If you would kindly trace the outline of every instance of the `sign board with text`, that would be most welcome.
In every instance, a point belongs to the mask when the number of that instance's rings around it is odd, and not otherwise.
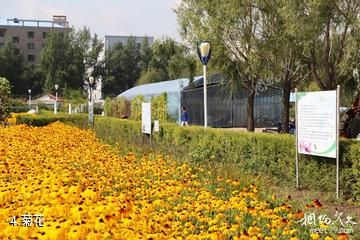
[[[296,94],[297,110],[297,145],[298,153],[332,158],[336,158],[337,148],[337,91],[320,91],[318,92],[299,92]]]
[[[294,103],[296,99],[296,93],[292,92],[290,93],[289,102],[290,102]]]
[[[142,121],[142,133],[151,134],[151,104],[149,103],[142,103],[142,113],[141,117]]]

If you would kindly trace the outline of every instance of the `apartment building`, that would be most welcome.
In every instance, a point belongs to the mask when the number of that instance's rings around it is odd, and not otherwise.
[[[11,41],[19,52],[23,57],[25,63],[30,64],[34,64],[38,62],[40,58],[41,52],[45,45],[48,33],[53,32],[60,32],[67,33],[71,31],[68,21],[66,20],[66,16],[55,15],[52,20],[31,20],[12,18],[14,19],[6,19],[0,18],[0,47],[4,46],[6,41]]]
[[[105,52],[112,48],[115,44],[120,44],[125,47],[130,37],[136,38],[135,39],[135,41],[138,48],[141,48],[141,45],[145,37],[135,36],[119,36],[109,35],[105,35],[104,42],[105,40]],[[149,44],[150,47],[152,45],[154,41],[154,37],[151,37],[147,36]]]

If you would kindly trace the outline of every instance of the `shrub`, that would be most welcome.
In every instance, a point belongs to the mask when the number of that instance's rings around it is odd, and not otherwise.
[[[70,103],[74,105],[85,104],[87,103],[87,94],[82,90],[78,90],[69,88],[65,88],[64,93],[65,102],[64,100],[65,105],[67,105]]]
[[[29,111],[29,106],[23,99],[15,98],[11,98],[9,102],[10,108],[10,112],[16,113],[25,112]]]
[[[87,128],[88,126],[88,115],[86,114],[67,115],[63,114],[53,115],[48,114],[50,115],[16,115],[16,123],[19,124],[23,124],[35,126],[45,126],[53,122],[59,121],[68,124],[76,126],[80,128]]]
[[[131,100],[131,110],[130,119],[138,121],[141,120],[142,102],[144,102],[144,96],[138,95],[140,96],[137,96]]]
[[[168,118],[167,105],[167,95],[165,92],[160,95],[151,97],[151,111],[152,119],[155,120],[166,121],[170,118]],[[130,119],[138,121],[141,120],[142,104],[143,101],[144,103],[144,97],[140,95],[131,100],[131,112]]]
[[[186,160],[202,163],[216,162],[220,164],[235,163],[238,169],[249,171],[256,175],[265,174],[277,182],[289,186],[295,186],[295,136],[250,133],[227,131],[219,129],[209,129],[205,130],[201,127],[181,127],[172,123],[160,123],[160,133],[153,133],[153,148],[168,154],[171,154]],[[300,182],[301,188],[317,190],[327,192],[335,192],[336,161],[333,159],[301,155],[299,160]],[[360,149],[360,145],[358,141],[342,139],[340,153],[340,189],[344,198],[358,200],[360,199]],[[123,145],[131,145],[138,144],[137,148],[144,148],[145,140],[140,131],[142,122],[107,118],[98,118],[95,124],[96,134],[103,140],[111,144],[119,142]]]
[[[151,103],[152,119],[155,120],[166,121],[168,120],[167,105],[167,95],[165,92],[158,96],[153,96],[151,99]]]
[[[0,77],[0,123],[4,121],[9,116],[10,112],[9,103],[10,99],[11,87],[9,82],[6,78]]]
[[[126,98],[122,97],[117,97],[119,98],[109,99],[111,98],[106,98],[104,106],[104,108],[106,116],[114,117],[119,118],[123,118],[130,115],[130,111],[131,105],[129,101]]]
[[[104,107],[103,103],[99,102],[98,103],[94,103],[93,110],[94,114],[101,115],[104,110]]]

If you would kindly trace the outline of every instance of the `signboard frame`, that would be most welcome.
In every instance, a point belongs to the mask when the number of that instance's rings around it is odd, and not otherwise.
[[[336,124],[332,123],[335,131],[335,153],[333,153],[334,149],[330,146],[329,151],[332,150],[330,155],[328,151],[324,151],[324,153],[319,152],[315,153],[311,153],[311,150],[307,152],[302,149],[301,148],[299,152],[299,137],[304,132],[299,133],[299,128],[300,130],[299,123],[299,92],[295,88],[295,108],[296,142],[296,157],[295,161],[296,181],[296,187],[299,188],[299,160],[300,154],[304,154],[313,155],[332,158],[336,158],[336,197],[339,198],[339,138],[339,123],[340,115],[339,111],[340,107],[340,86],[338,85],[336,89],[335,110],[335,120],[334,116],[330,116],[324,115],[324,118],[328,117],[328,121],[334,120]],[[316,97],[320,96],[322,94],[314,95],[317,93],[312,92],[313,101],[315,106],[317,103]],[[310,124],[308,126],[310,129],[307,134],[311,133],[311,126],[315,128],[317,124],[311,125],[311,121],[312,117],[310,117],[309,120]],[[324,132],[326,133],[323,136],[327,141],[326,136],[330,136],[332,134]],[[306,110],[301,113],[306,116]],[[301,130],[306,132],[305,127]],[[302,123],[306,122],[302,118]],[[311,135],[315,138],[319,136]],[[319,103],[322,100],[319,98]],[[306,95],[306,93],[300,93],[302,94]],[[310,110],[309,113],[310,116]]]
[[[142,106],[141,111],[141,130],[143,134],[148,134],[150,137],[150,143],[151,145],[152,132],[152,128],[151,123],[152,125],[151,116],[151,102],[147,103],[145,102],[143,102],[141,106]]]

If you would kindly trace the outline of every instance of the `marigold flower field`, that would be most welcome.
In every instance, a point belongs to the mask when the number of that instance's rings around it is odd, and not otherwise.
[[[256,185],[242,186],[241,181],[206,177],[206,171],[201,168],[193,169],[187,164],[180,165],[161,156],[152,155],[137,157],[131,153],[121,157],[113,149],[97,140],[91,131],[82,130],[59,123],[54,123],[45,127],[37,128],[21,125],[9,127],[0,127],[0,167],[1,171],[0,188],[0,239],[90,239],[275,239],[320,239],[318,234],[309,235],[308,231],[302,230],[298,221],[304,215],[289,203],[261,198]],[[30,226],[25,226],[22,216],[27,215],[43,215],[43,226],[37,226],[33,218]]]

